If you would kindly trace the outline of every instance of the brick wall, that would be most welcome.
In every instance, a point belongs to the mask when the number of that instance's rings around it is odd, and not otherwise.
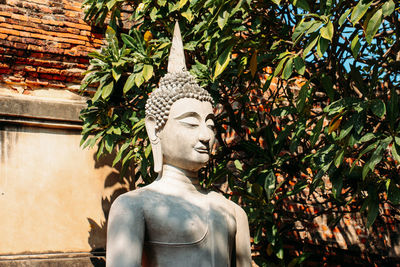
[[[35,90],[43,88],[50,89],[65,89],[76,92],[79,88],[82,73],[87,67],[89,61],[87,55],[91,50],[99,48],[102,44],[102,35],[99,30],[93,28],[83,21],[83,13],[81,9],[81,0],[0,0],[0,89],[22,94],[34,94]]]

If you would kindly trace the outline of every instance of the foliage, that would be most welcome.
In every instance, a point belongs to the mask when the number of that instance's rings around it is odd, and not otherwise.
[[[82,89],[90,85],[98,88],[82,114],[84,125],[82,142],[87,146],[98,144],[98,156],[117,151],[113,165],[121,161],[122,171],[133,162],[139,166],[136,178],[142,177],[147,184],[155,177],[150,167],[151,151],[144,129],[144,104],[148,94],[156,87],[159,79],[166,71],[167,57],[175,19],[179,20],[183,37],[189,70],[212,95],[220,110],[216,117],[218,148],[213,161],[205,172],[205,186],[213,187],[227,180],[232,191],[231,198],[241,202],[248,214],[256,251],[260,254],[253,259],[262,266],[270,263],[295,265],[305,260],[305,255],[293,259],[284,249],[295,222],[311,222],[313,218],[300,213],[288,213],[286,203],[320,195],[333,206],[337,215],[332,217],[332,226],[342,218],[341,207],[365,212],[368,227],[372,225],[379,214],[379,204],[386,202],[395,210],[400,201],[399,176],[400,148],[399,84],[400,80],[399,5],[392,0],[330,1],[286,0],[257,1],[243,0],[224,1],[220,0],[168,1],[164,0],[136,2],[121,0],[85,0],[86,20],[102,26],[106,18],[110,21],[106,33],[108,45],[99,52],[91,53],[91,66],[83,82]],[[122,20],[123,10],[132,10],[129,20]],[[317,212],[317,216],[331,212],[331,208]],[[130,30],[124,27],[127,23],[131,24]]]

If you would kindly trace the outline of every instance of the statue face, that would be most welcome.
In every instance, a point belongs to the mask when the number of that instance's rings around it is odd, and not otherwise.
[[[204,102],[191,98],[184,98],[178,100],[172,104],[166,124],[158,135],[160,139],[163,158],[163,163],[168,164],[183,169],[191,171],[197,171],[204,166],[209,160],[210,151],[215,141],[214,126],[213,118],[214,118],[211,102]]]

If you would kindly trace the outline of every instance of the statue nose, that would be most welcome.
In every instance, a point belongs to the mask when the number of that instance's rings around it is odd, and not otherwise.
[[[211,138],[211,135],[209,129],[206,125],[202,125],[200,130],[199,137],[199,141],[208,145],[209,142]]]

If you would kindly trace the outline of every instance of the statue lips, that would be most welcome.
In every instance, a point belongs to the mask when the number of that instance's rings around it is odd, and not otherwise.
[[[198,153],[205,154],[209,154],[209,148],[206,146],[202,145],[198,145],[194,147],[194,150],[198,152]]]

